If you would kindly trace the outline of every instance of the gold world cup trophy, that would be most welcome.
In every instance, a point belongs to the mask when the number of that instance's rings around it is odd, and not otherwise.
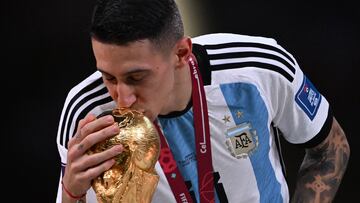
[[[159,180],[159,177],[155,170],[155,165],[159,157],[160,145],[159,135],[153,123],[145,116],[140,112],[126,108],[117,108],[110,111],[106,111],[97,117],[99,117],[111,114],[117,123],[120,129],[120,133],[95,145],[87,151],[90,154],[97,153],[105,150],[115,145],[122,144],[124,149],[123,152],[115,157],[116,163],[108,170],[93,180],[92,185],[97,197],[98,202],[103,203],[147,203],[151,201]]]

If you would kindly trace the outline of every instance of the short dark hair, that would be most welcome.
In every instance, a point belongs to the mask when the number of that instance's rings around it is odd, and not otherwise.
[[[104,43],[123,45],[140,40],[147,39],[157,46],[164,48],[173,46],[176,42],[176,41],[184,36],[184,31],[183,24],[179,10],[174,0],[98,0],[94,10],[90,33],[92,38]]]

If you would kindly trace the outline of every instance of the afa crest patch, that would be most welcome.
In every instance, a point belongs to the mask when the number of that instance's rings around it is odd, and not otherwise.
[[[256,134],[256,131],[252,129],[250,122],[246,122],[229,129],[225,133],[227,138],[226,140],[226,144],[232,156],[233,156],[239,159],[240,158],[246,158],[254,152],[254,151],[258,146],[258,138]]]
[[[307,115],[311,120],[313,120],[317,112],[320,105],[321,99],[321,95],[317,90],[310,80],[308,80],[304,75],[304,79],[302,84],[300,88],[296,94],[295,99],[296,102],[299,106]]]

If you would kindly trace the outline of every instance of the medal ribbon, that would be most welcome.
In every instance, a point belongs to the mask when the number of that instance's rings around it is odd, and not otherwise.
[[[197,165],[198,179],[200,198],[201,203],[215,202],[213,174],[209,127],[208,112],[204,88],[203,83],[195,57],[192,54],[189,58],[189,65],[191,70],[192,88],[193,113],[194,117],[195,141],[196,145]],[[177,166],[174,158],[162,132],[158,125],[156,124],[160,136],[161,144],[161,149],[160,156],[167,156],[167,160],[165,164],[160,157],[160,164],[166,176],[171,188],[177,202],[193,202],[190,195],[183,178]]]

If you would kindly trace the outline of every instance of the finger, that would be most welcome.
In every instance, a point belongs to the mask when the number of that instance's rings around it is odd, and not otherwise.
[[[96,166],[97,167],[90,168],[84,173],[82,174],[87,178],[94,179],[104,172],[108,170],[115,164],[115,160],[114,159],[110,159],[106,161]]]
[[[104,128],[114,124],[115,121],[114,120],[113,116],[109,115],[96,119],[94,119],[94,121],[86,123],[84,126],[79,129],[79,135],[80,135],[79,139],[82,140],[88,135],[95,132],[100,130]]]
[[[80,120],[78,125],[77,130],[74,136],[69,140],[68,144],[69,148],[76,143],[81,141],[83,138],[82,133],[81,135],[81,130],[86,124],[91,122],[95,120],[96,119],[95,115],[91,114],[88,114],[86,117]]]
[[[71,149],[69,147],[68,155],[68,159],[72,160],[76,159],[81,156],[91,147],[95,144],[115,135],[119,133],[119,129],[118,125],[114,123],[114,124],[105,128],[90,134],[85,137],[81,142],[74,145]]]
[[[86,124],[90,122],[95,120],[96,118],[97,117],[93,114],[89,114],[87,115],[86,115],[84,119],[82,119],[79,123],[78,129],[80,129]]]
[[[91,114],[88,115],[83,119],[80,120],[79,123],[77,130],[77,132],[78,132],[80,133],[76,135],[77,138],[81,138],[81,129],[87,124],[95,120],[96,119],[95,115]]]
[[[83,119],[79,121],[79,123],[77,131],[74,137],[70,140],[68,144],[69,148],[75,144],[80,142],[88,135],[103,128],[113,124],[115,123],[113,116],[110,115],[102,117],[98,119],[92,114],[89,114]]]
[[[89,155],[82,156],[79,160],[73,163],[72,166],[74,171],[84,171],[89,168],[92,168],[108,160],[113,158],[123,152],[123,147],[120,143],[120,145],[116,145],[102,152],[97,153]]]

